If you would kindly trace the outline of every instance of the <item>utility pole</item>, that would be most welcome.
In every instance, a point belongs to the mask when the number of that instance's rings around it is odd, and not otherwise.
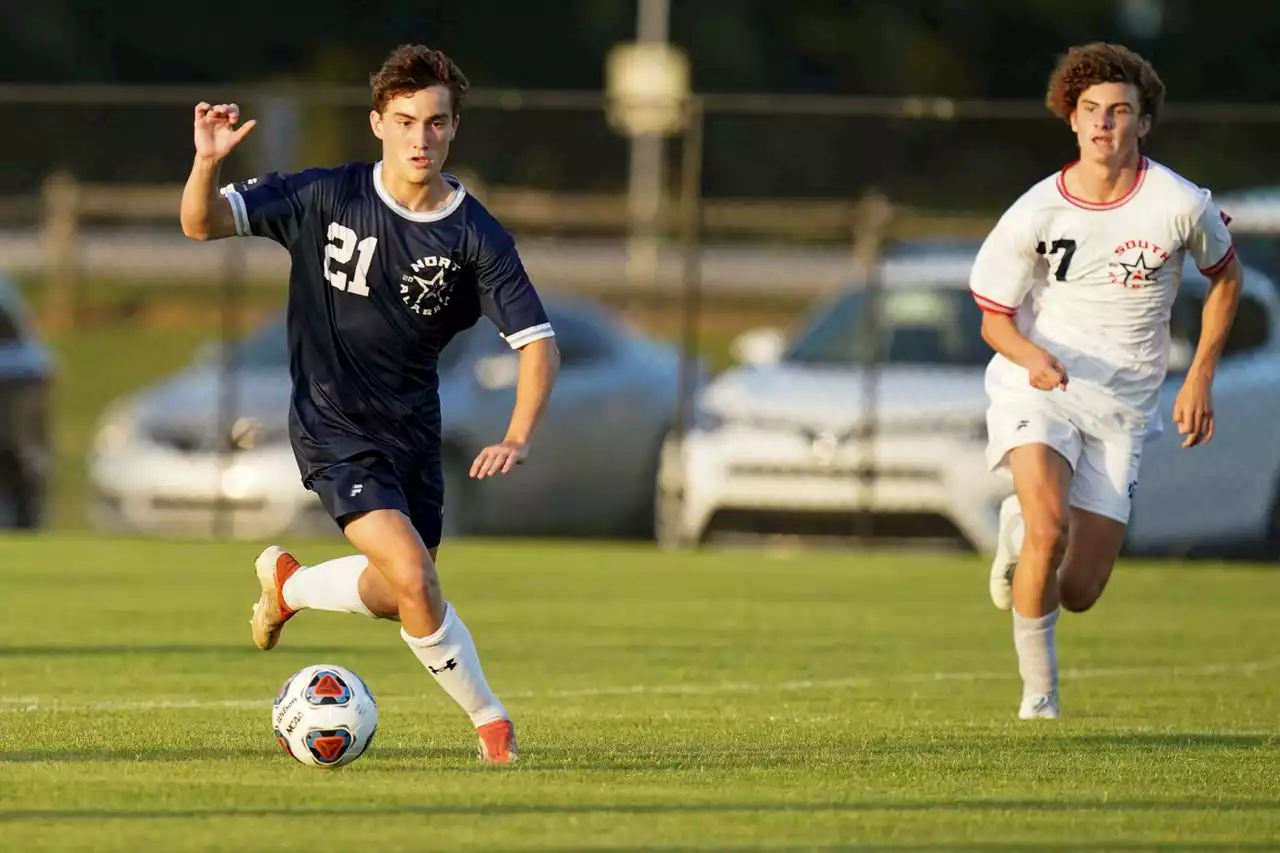
[[[627,258],[627,276],[630,284],[650,288],[656,284],[661,244],[658,221],[662,202],[664,174],[664,136],[659,133],[649,132],[634,135],[631,140],[628,201],[630,223]],[[641,44],[665,44],[669,36],[670,0],[637,0],[636,41]]]

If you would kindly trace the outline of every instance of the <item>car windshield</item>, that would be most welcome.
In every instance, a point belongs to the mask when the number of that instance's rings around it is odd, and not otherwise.
[[[871,359],[888,364],[983,366],[989,362],[992,352],[981,336],[981,311],[966,289],[946,286],[913,286],[884,289],[876,297],[875,324],[867,324],[870,296],[864,291],[852,292],[839,299],[813,321],[792,343],[784,356],[785,361],[808,364],[848,365]]]

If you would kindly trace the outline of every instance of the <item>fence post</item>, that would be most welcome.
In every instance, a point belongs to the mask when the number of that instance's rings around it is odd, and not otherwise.
[[[878,456],[877,439],[879,431],[878,404],[879,371],[881,359],[880,330],[880,293],[882,284],[881,265],[883,250],[894,215],[894,207],[879,190],[871,190],[856,204],[854,216],[853,253],[856,270],[865,292],[864,323],[859,333],[867,341],[859,350],[862,356],[861,414],[856,423],[855,440],[859,449],[857,471],[862,493],[861,508],[855,520],[856,536],[865,547],[875,538],[873,500],[878,472]]]
[[[50,330],[68,330],[74,325],[76,310],[76,238],[79,221],[79,187],[73,175],[66,171],[57,171],[47,177],[42,187],[43,205],[43,238],[45,293],[44,318]]]
[[[685,108],[688,116],[682,140],[680,214],[680,234],[682,247],[680,281],[681,326],[680,360],[676,420],[677,433],[682,439],[692,417],[699,359],[699,342],[703,248],[701,244],[703,215],[702,181],[703,171],[705,116],[700,99],[691,96]]]
[[[893,205],[883,193],[873,189],[865,194],[855,205],[852,226],[852,249],[855,268],[860,275],[868,278],[878,265],[894,214]]]
[[[682,249],[680,271],[680,340],[674,427],[661,446],[655,497],[655,537],[661,547],[671,549],[688,545],[680,526],[685,496],[683,453],[686,433],[692,421],[700,373],[699,341],[703,250],[702,241],[704,202],[702,191],[704,148],[705,112],[701,98],[692,95],[685,102],[686,118],[682,141],[679,226]]]

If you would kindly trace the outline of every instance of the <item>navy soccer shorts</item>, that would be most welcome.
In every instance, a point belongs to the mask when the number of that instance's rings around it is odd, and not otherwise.
[[[355,515],[379,509],[398,509],[407,516],[428,548],[435,548],[441,543],[444,499],[443,473],[438,456],[411,458],[396,451],[372,450],[320,468],[304,484],[317,494],[329,514],[342,529]]]

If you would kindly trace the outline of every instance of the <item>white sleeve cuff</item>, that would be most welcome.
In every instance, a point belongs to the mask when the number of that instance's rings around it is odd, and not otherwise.
[[[226,198],[232,209],[237,235],[243,237],[252,236],[249,224],[246,205],[240,193],[234,189],[234,184],[229,184],[221,190],[221,194]]]
[[[554,330],[549,322],[526,328],[521,331],[508,335],[503,336],[512,349],[520,349],[534,341],[545,338],[554,337]]]

